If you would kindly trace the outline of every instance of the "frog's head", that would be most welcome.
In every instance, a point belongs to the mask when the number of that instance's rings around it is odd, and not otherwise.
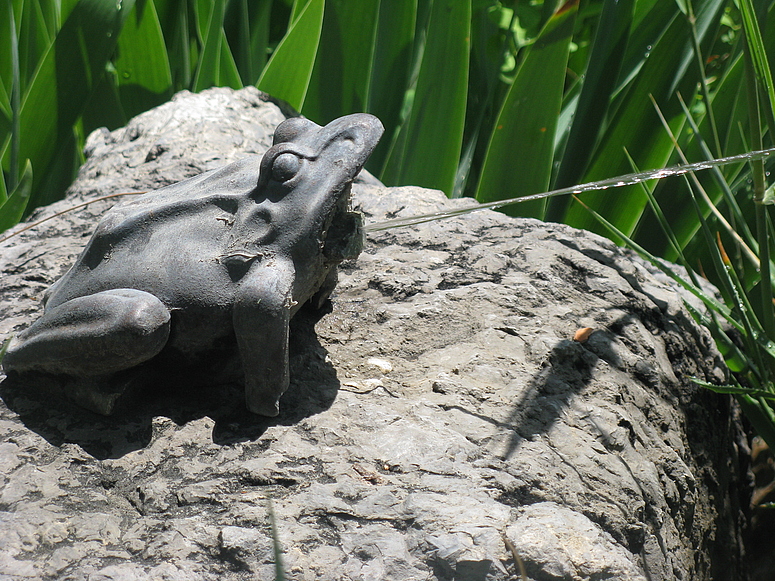
[[[353,114],[335,120],[323,127],[303,118],[294,118],[284,121],[275,130],[273,146],[266,152],[262,160],[256,193],[259,198],[273,204],[281,234],[301,247],[306,246],[305,242],[315,244],[322,249],[326,262],[337,263],[343,259],[357,256],[362,248],[362,216],[349,210],[351,182],[362,168],[383,133],[383,126],[377,118],[368,114]]]

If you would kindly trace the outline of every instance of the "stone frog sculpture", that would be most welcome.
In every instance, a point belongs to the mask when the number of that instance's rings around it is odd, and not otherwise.
[[[302,118],[287,119],[276,128],[272,147],[261,157],[248,158],[117,205],[105,215],[73,267],[46,292],[44,315],[12,341],[2,364],[6,371],[33,371],[69,376],[66,391],[78,404],[107,415],[113,412],[129,372],[167,349],[190,359],[234,338],[244,373],[246,408],[259,415],[277,416],[279,399],[289,385],[288,333],[290,319],[304,303],[322,304],[335,287],[337,265],[344,259],[357,257],[363,246],[362,216],[349,210],[351,184],[384,132],[378,119],[365,113],[338,118],[324,127]]]

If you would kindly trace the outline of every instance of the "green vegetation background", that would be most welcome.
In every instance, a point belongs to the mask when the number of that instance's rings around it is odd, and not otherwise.
[[[133,116],[169,100],[176,91],[254,84],[321,124],[348,113],[366,111],[379,116],[387,130],[367,167],[388,185],[412,184],[441,189],[450,197],[471,196],[482,202],[518,197],[681,162],[695,162],[771,147],[775,96],[769,67],[775,48],[772,2],[757,0],[155,0],[0,0],[0,234],[41,205],[60,199],[81,164],[84,139],[96,127],[120,128]],[[735,393],[761,434],[775,446],[775,416],[772,411],[775,344],[770,257],[772,229],[767,207],[775,197],[767,186],[768,162],[735,163],[684,178],[668,179],[584,194],[582,204],[567,195],[507,206],[508,213],[563,222],[609,235],[669,270],[657,256],[680,262],[714,281],[723,292],[724,304],[702,294],[694,274],[675,277],[706,301],[712,315],[695,315],[712,330],[733,372],[729,385],[713,388]]]

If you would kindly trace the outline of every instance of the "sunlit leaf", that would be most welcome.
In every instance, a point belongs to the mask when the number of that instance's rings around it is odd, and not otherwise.
[[[124,25],[118,40],[117,52],[118,56],[114,63],[116,71],[120,101],[124,112],[127,116],[132,117],[164,102],[170,98],[172,93],[172,80],[166,47],[160,24],[153,0],[148,0],[135,4]]]
[[[325,1],[321,0],[309,0],[294,22],[268,62],[257,83],[258,88],[276,97],[284,100],[297,110],[302,108],[310,80],[320,39]]]
[[[552,169],[552,157],[557,119],[560,112],[569,49],[578,5],[569,3],[550,19],[524,57],[498,116],[488,148],[476,196],[478,201],[485,202],[537,193],[548,190]],[[520,215],[541,216],[546,202],[542,200],[514,207]]]
[[[410,114],[403,126],[389,155],[382,179],[389,184],[412,184],[439,189],[451,195],[461,150],[466,107],[469,55],[471,2],[467,0],[434,0],[430,14],[424,52]]]
[[[369,95],[377,32],[377,20],[381,0],[361,0],[356,3],[346,0],[327,0],[318,52],[302,112],[313,121],[323,124],[343,115],[366,110]]]
[[[124,19],[134,5],[134,0],[125,0],[121,3],[109,0],[80,0],[72,9],[53,43],[43,58],[24,98],[20,113],[20,133],[23,137],[20,143],[19,159],[29,159],[36,171],[36,182],[42,175],[63,141],[70,138],[73,125],[80,114],[92,90],[104,73],[105,64],[113,51]],[[34,188],[30,206],[34,207],[52,200],[55,192]],[[3,168],[7,169],[10,163],[9,154],[3,157]],[[70,8],[63,3],[63,10]]]
[[[412,50],[417,13],[417,0],[407,0],[396,3],[383,1],[380,3],[377,33],[373,55],[370,86],[366,110],[376,116],[382,121],[388,132],[378,144],[367,163],[367,167],[377,174],[381,173],[393,136],[389,133],[399,126],[402,106],[411,71]]]
[[[605,0],[589,61],[570,131],[562,156],[554,188],[561,188],[579,183],[586,170],[605,125],[605,117],[610,107],[627,45],[635,0]],[[549,203],[548,220],[561,221],[570,202],[570,198],[558,198]]]
[[[661,37],[649,48],[648,55],[631,84],[621,97],[622,101],[617,108],[601,141],[583,181],[593,181],[625,173],[630,169],[625,150],[641,168],[647,169],[666,166],[673,152],[673,143],[663,129],[651,101],[652,96],[663,112],[673,132],[678,134],[685,121],[680,105],[675,95],[675,89],[683,87],[691,94],[696,88],[698,71],[689,65],[693,52],[687,21],[673,4],[675,15]],[[597,210],[628,235],[633,233],[646,205],[646,200],[637,188],[617,188],[616,195],[606,192],[585,198],[586,203]],[[575,206],[568,209],[566,221],[576,227],[595,230],[600,228],[595,220],[581,208]],[[724,8],[723,0],[705,0],[695,3],[695,10],[704,23]],[[684,200],[684,212],[691,210]],[[669,216],[673,209],[663,208]]]
[[[193,90],[197,92],[217,84],[220,76],[221,53],[223,38],[222,27],[224,8],[224,0],[215,0],[212,4],[206,3],[210,9],[200,9],[199,20],[200,24],[204,19],[204,13],[206,12],[207,24],[203,29],[200,25],[200,32],[203,36],[203,47],[199,63],[193,83]],[[202,2],[198,2],[201,7]]]

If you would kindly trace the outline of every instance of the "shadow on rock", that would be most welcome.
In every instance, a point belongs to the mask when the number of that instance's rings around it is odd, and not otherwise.
[[[25,426],[56,446],[66,443],[75,443],[96,459],[116,458],[147,446],[151,440],[153,417],[165,416],[180,425],[206,416],[215,421],[212,433],[213,442],[220,445],[257,440],[272,425],[291,425],[327,409],[334,403],[340,385],[336,373],[314,331],[315,324],[326,311],[317,313],[304,309],[291,321],[290,348],[291,385],[280,401],[280,415],[272,419],[247,412],[241,381],[223,381],[224,370],[214,371],[214,367],[229,368],[231,363],[203,361],[185,368],[155,368],[152,382],[112,416],[106,417],[83,409],[66,398],[61,390],[62,382],[56,378],[42,375],[10,375],[0,382],[0,396],[10,410],[16,412]],[[226,375],[242,374],[236,363]]]
[[[458,405],[448,406],[510,431],[507,447],[502,455],[505,460],[514,455],[523,441],[532,439],[536,435],[548,433],[561,416],[574,397],[582,392],[594,378],[596,366],[601,359],[618,368],[624,366],[613,346],[615,338],[608,330],[596,330],[585,343],[568,340],[560,340],[552,348],[538,371],[525,388],[521,396],[512,407],[508,418],[503,421],[470,410]],[[610,324],[608,329],[623,326],[635,319],[635,315],[627,315]]]

